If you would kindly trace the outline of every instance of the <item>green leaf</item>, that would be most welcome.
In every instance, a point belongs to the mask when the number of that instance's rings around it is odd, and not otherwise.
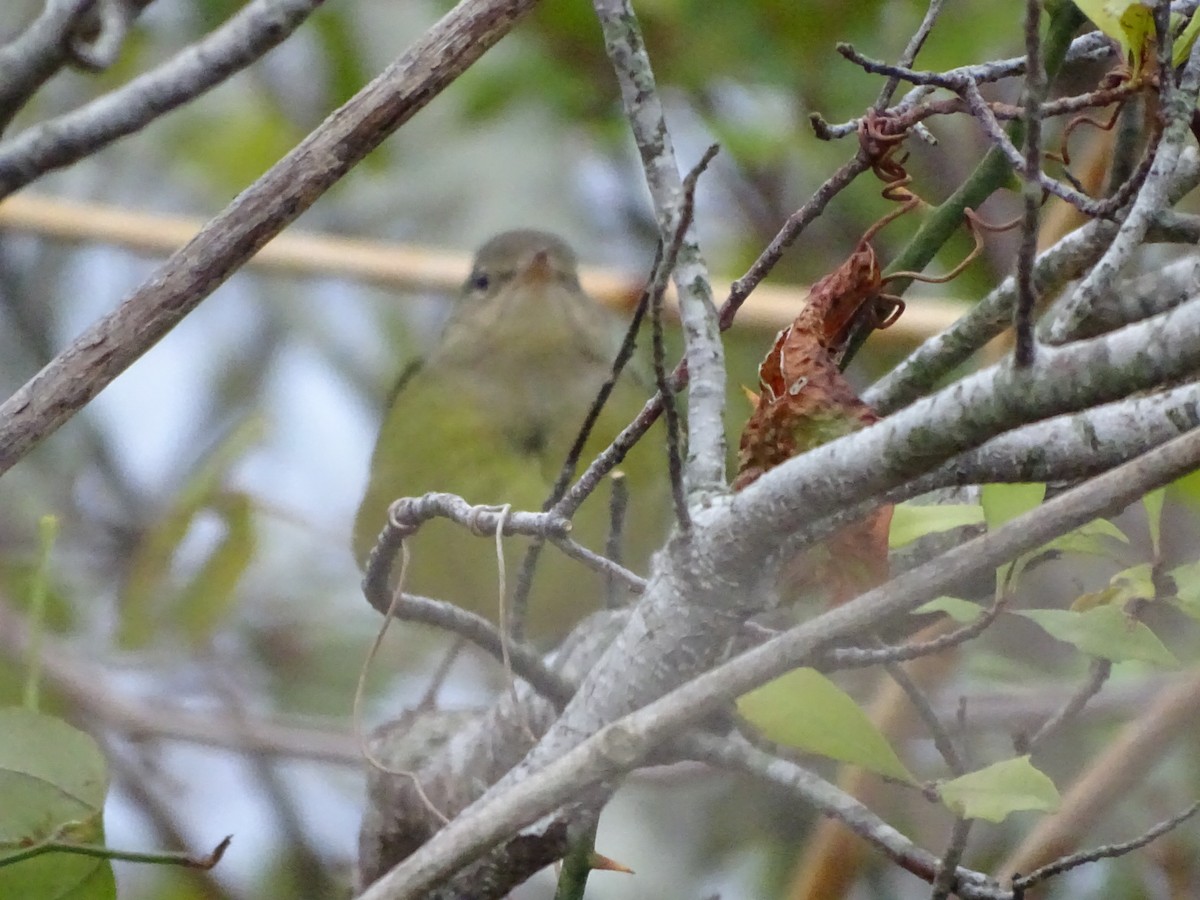
[[[1045,485],[1040,483],[1018,484],[986,484],[981,487],[980,500],[989,532],[1040,505],[1045,495]],[[998,567],[996,571],[996,582],[998,594],[1010,580],[1015,580],[1028,562],[1036,554],[1032,553],[1021,557],[1008,564]]]
[[[0,709],[0,798],[0,863],[4,849],[13,850],[54,837],[85,843],[103,843],[102,813],[108,782],[106,761],[91,737],[60,720],[21,708]],[[110,863],[98,858],[54,853],[0,867],[0,897],[60,897],[75,900],[105,900],[116,896]]]
[[[813,669],[798,668],[739,698],[737,704],[739,712],[774,742],[860,766],[875,773],[911,783],[915,781],[885,738],[850,697],[826,677]]]
[[[1046,487],[1043,483],[1024,483],[1022,484],[986,484],[981,487],[980,499],[988,529],[993,530],[1022,514],[1036,508],[1044,499]]]
[[[1190,55],[1192,47],[1200,33],[1200,15],[1193,13],[1186,26],[1173,43],[1172,65],[1177,68],[1182,65]]]
[[[1129,544],[1129,539],[1117,526],[1107,519],[1096,519],[1049,542],[1038,550],[1039,553],[1048,550],[1089,554],[1106,557],[1113,557],[1115,549],[1114,542]]]
[[[1122,607],[1132,599],[1154,599],[1156,592],[1153,577],[1153,566],[1147,562],[1127,568],[1112,577],[1108,586],[1100,591],[1082,594],[1073,602],[1071,610],[1080,612],[1106,605],[1115,605]]]
[[[59,719],[23,709],[13,707],[0,709],[0,796],[5,800],[0,806],[0,841],[7,843],[42,840],[66,824],[100,816],[107,790],[107,767],[103,756],[92,738]]]
[[[1119,557],[1120,545],[1128,545],[1129,538],[1109,520],[1096,519],[1072,531],[1058,537],[1030,552],[1019,557],[1007,566],[1000,567],[997,571],[997,586],[1003,585],[1008,578],[1015,580],[1032,560],[1048,552],[1089,554],[1109,558]],[[1009,569],[1013,570],[1011,577],[1006,573]]]
[[[913,610],[913,614],[926,614],[940,612],[965,625],[975,621],[983,614],[984,610],[979,604],[970,601],[948,596],[943,596],[934,599]]]
[[[1052,781],[1030,763],[1028,755],[994,764],[985,768],[939,784],[937,789],[943,803],[958,816],[970,819],[983,819],[998,823],[1014,812],[1031,810],[1051,812],[1059,807],[1060,797]]]
[[[1120,43],[1132,66],[1135,77],[1139,74],[1154,33],[1153,15],[1151,9],[1139,0],[1075,0],[1076,4],[1100,30]]]
[[[1165,497],[1165,488],[1160,488],[1145,495],[1142,501],[1146,511],[1147,523],[1153,554],[1156,559],[1159,555],[1160,550],[1161,520]]]
[[[1178,661],[1146,625],[1128,616],[1119,605],[1104,605],[1082,612],[1067,610],[1038,609],[1021,611],[1017,613],[1034,621],[1053,637],[1071,644],[1087,655],[1116,661],[1138,660],[1164,666],[1178,666]]]
[[[1200,469],[1171,483],[1168,487],[1173,499],[1183,502],[1195,511],[1200,512]]]
[[[894,506],[889,533],[889,549],[898,549],[928,534],[943,532],[984,522],[983,508],[974,504],[926,504],[902,503]]]

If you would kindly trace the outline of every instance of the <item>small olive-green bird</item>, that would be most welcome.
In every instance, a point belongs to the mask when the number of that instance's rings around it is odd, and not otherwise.
[[[608,377],[624,331],[621,321],[581,291],[575,254],[564,241],[546,232],[523,230],[503,233],[482,246],[440,341],[413,373],[402,379],[387,411],[371,461],[369,482],[354,525],[354,552],[362,566],[386,520],[387,507],[397,498],[447,490],[474,504],[512,504],[513,510],[539,510],[552,487],[596,393]],[[410,543],[412,556],[406,589],[443,599],[499,621],[495,543],[442,520],[427,523]],[[543,551],[530,599],[527,633],[536,638],[556,637],[600,604],[605,591],[602,578],[548,546]],[[640,568],[665,535],[669,515],[660,437],[652,433],[632,452],[624,464],[630,499],[625,540],[627,564]],[[593,431],[581,461],[584,466],[638,413],[650,393],[643,371],[635,366],[617,385]],[[584,503],[574,519],[572,538],[602,552],[609,529],[608,487]],[[510,591],[528,541],[519,537],[504,540]]]

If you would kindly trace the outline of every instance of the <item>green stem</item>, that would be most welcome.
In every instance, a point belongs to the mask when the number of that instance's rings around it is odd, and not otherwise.
[[[40,552],[38,563],[31,583],[28,615],[29,627],[28,667],[23,694],[23,704],[26,709],[36,712],[39,707],[39,694],[41,674],[41,647],[45,624],[45,609],[48,589],[50,553],[57,535],[58,525],[56,517],[48,515],[42,517],[39,524]]]
[[[586,834],[573,844],[563,861],[557,884],[554,900],[583,900],[589,875],[592,868],[592,857],[596,832],[594,826]]]
[[[116,850],[102,845],[78,843],[51,838],[0,857],[0,867],[17,863],[51,852],[69,853],[103,859],[153,864],[177,865],[192,868],[210,869],[221,859],[232,838],[227,836],[206,858],[198,859],[184,852],[141,852]]]
[[[930,213],[916,234],[889,267],[888,271],[920,271],[930,262],[963,221],[965,210],[977,208],[995,191],[1005,186],[1012,172],[1010,165],[1000,148],[991,147],[969,178],[945,201]],[[1048,82],[1058,75],[1074,34],[1087,19],[1074,3],[1064,1],[1049,5],[1049,23],[1044,45],[1045,68]],[[1024,138],[1024,123],[1016,119],[1009,127],[1009,135],[1014,145],[1020,146]],[[902,292],[909,282],[898,280],[889,284],[889,290]]]

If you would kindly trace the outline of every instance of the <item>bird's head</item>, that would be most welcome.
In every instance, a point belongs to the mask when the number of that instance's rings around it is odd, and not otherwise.
[[[533,230],[512,230],[491,239],[478,250],[471,272],[463,286],[464,299],[485,302],[515,288],[525,290],[561,287],[573,292],[580,291],[575,253],[565,241],[550,233]]]

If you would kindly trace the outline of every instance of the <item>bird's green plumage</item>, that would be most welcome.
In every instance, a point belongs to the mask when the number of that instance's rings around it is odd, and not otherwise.
[[[354,549],[361,564],[383,526],[388,505],[397,498],[436,490],[457,493],[473,504],[512,504],[514,509],[540,510],[597,391],[607,378],[621,338],[622,323],[580,291],[573,251],[555,236],[521,230],[496,237],[481,249],[444,335],[419,369],[403,383],[386,414],[372,459],[368,486],[355,522]],[[496,620],[498,607],[496,562],[493,542],[437,520],[423,527],[411,544],[410,590],[449,600]],[[557,634],[599,604],[602,586],[599,576],[547,549],[531,597],[530,633],[543,636]],[[666,532],[660,454],[655,447],[639,445],[622,468],[628,474],[632,500],[628,540],[631,561],[641,563]],[[642,380],[627,374],[618,384],[584,452],[585,464],[639,411],[648,394]],[[582,506],[574,521],[573,538],[601,550],[607,531],[607,496],[593,496]],[[525,541],[506,540],[511,584]]]

